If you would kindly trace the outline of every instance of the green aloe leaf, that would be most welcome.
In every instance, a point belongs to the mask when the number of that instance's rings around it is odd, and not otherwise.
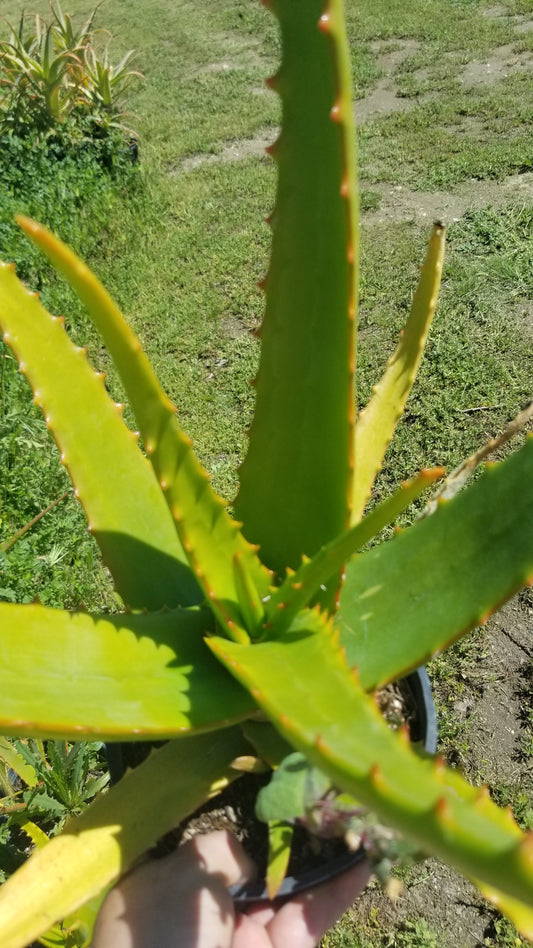
[[[265,627],[268,638],[279,637],[290,626],[298,611],[308,605],[320,588],[328,582],[333,574],[338,573],[349,558],[374,537],[386,526],[390,524],[425,490],[445,473],[443,468],[425,469],[411,480],[403,483],[398,491],[379,505],[361,522],[324,547],[310,560],[305,561],[298,571],[290,573],[284,583],[272,594],[268,604]]]
[[[533,942],[533,907],[531,903],[526,904],[517,899],[504,894],[496,888],[477,883],[481,892],[486,899],[498,909],[498,911],[507,916],[518,930],[531,942]],[[520,940],[516,939],[516,945],[520,945]]]
[[[227,729],[212,735],[204,735],[171,742],[152,754],[143,764],[133,770],[82,814],[69,822],[62,833],[51,840],[47,846],[34,852],[27,862],[0,888],[0,943],[3,948],[23,948],[43,934],[56,922],[64,918],[115,881],[149,846],[237,776],[229,767],[230,762],[246,750],[246,745],[238,729]],[[190,767],[191,758],[196,762],[194,768]]]
[[[108,294],[94,275],[71,250],[44,228],[27,218],[19,217],[18,221],[26,234],[45,253],[56,268],[61,271],[86,307],[110,352],[124,385],[148,454],[174,520],[183,545],[198,581],[229,634],[239,636],[239,626],[244,622],[238,605],[239,589],[236,583],[233,559],[239,557],[241,571],[249,574],[253,585],[264,595],[269,589],[270,575],[227,512],[224,502],[212,491],[208,476],[194,456],[190,440],[181,430],[176,419],[176,409],[164,393],[137,338]]]
[[[382,378],[375,387],[373,396],[358,417],[355,428],[355,465],[351,514],[353,524],[360,520],[375,478],[401,415],[416,377],[435,310],[441,279],[444,252],[445,228],[440,224],[435,224],[433,230],[418,286],[413,299],[410,315],[402,332],[399,344],[388,362]]]
[[[294,831],[292,825],[282,821],[274,820],[269,822],[268,829],[268,853],[266,877],[266,887],[269,898],[274,899],[279,891],[287,872],[291,853],[291,849]]]
[[[60,450],[62,461],[68,470],[87,516],[89,527],[99,544],[105,561],[125,602],[133,608],[157,609],[163,606],[189,605],[199,601],[199,592],[152,468],[139,449],[136,437],[123,423],[120,409],[112,401],[105,390],[104,377],[95,373],[87,362],[85,350],[75,347],[66,334],[62,319],[52,317],[18,279],[10,265],[0,264],[0,321],[4,340],[13,350],[34,392],[34,400],[41,408]]]
[[[422,664],[434,653],[474,626],[483,623],[494,610],[533,577],[533,437],[529,436],[521,449],[500,464],[490,465],[476,482],[452,500],[440,504],[436,513],[416,523],[388,542],[376,547],[348,564],[336,622],[351,665],[357,666],[362,686],[371,689]]]
[[[0,737],[0,759],[4,761],[8,767],[12,769],[28,787],[36,787],[39,779],[33,766],[25,761],[21,754],[18,753],[14,745],[4,737]]]
[[[202,638],[212,627],[212,617],[207,610],[181,610],[151,614],[99,616],[48,609],[37,605],[0,604],[1,637],[0,642],[0,731],[7,734],[51,737],[75,740],[85,737],[105,740],[138,738],[143,735],[166,738],[189,732],[223,727],[250,714],[255,708],[254,700],[214,661]]]
[[[283,50],[281,68],[269,83],[282,97],[283,127],[280,137],[270,150],[278,166],[277,202],[271,220],[273,236],[270,268],[265,281],[266,311],[261,331],[261,361],[256,384],[257,398],[248,451],[240,472],[240,489],[234,506],[248,538],[261,546],[262,558],[275,571],[298,567],[303,554],[312,555],[347,526],[350,483],[351,427],[354,409],[354,323],[355,319],[357,239],[354,192],[355,166],[349,65],[340,1],[332,0],[324,14],[324,0],[272,0],[267,4],[279,20]]]
[[[404,737],[388,729],[373,700],[366,695],[348,665],[328,622],[316,611],[300,614],[285,640],[243,646],[217,638],[209,639],[209,646],[237,679],[248,689],[284,737],[329,777],[335,786],[351,794],[422,849],[448,861],[466,875],[526,903],[533,902],[533,834],[524,835],[508,811],[497,808],[486,790],[471,787],[457,772],[446,768],[440,759],[419,758]]]

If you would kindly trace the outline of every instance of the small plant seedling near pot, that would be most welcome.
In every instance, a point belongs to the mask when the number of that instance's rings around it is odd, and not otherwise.
[[[65,276],[87,308],[114,360],[142,436],[144,453],[106,392],[105,379],[89,368],[85,351],[70,343],[61,318],[50,316],[5,263],[0,269],[0,323],[52,431],[126,610],[118,616],[72,613],[34,605],[1,604],[0,730],[7,734],[68,739],[170,740],[28,860],[0,891],[0,942],[4,948],[20,948],[107,888],[156,839],[238,775],[231,762],[249,755],[257,717],[266,716],[276,734],[337,788],[416,845],[447,860],[465,874],[529,936],[533,937],[533,836],[523,833],[511,815],[438,759],[417,756],[404,733],[390,731],[372,699],[376,688],[407,673],[486,617],[533,576],[533,439],[395,538],[360,551],[443,474],[442,469],[422,470],[363,517],[373,482],[411,389],[435,308],[442,267],[444,228],[435,224],[404,334],[368,404],[356,415],[355,358],[358,253],[354,142],[348,56],[341,0],[269,0],[282,32],[282,63],[269,85],[282,97],[283,121],[280,138],[270,149],[279,171],[270,265],[265,281],[266,303],[255,414],[232,518],[212,489],[135,335],[97,279],[67,247],[32,220],[20,219],[21,227]],[[262,739],[255,751],[267,760],[279,754],[279,742]]]

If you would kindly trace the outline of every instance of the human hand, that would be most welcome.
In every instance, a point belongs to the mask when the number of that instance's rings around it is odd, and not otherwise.
[[[362,891],[371,875],[368,865],[363,862],[330,881],[295,897],[278,908],[274,905],[257,906],[244,912],[236,911],[227,887],[253,879],[256,868],[232,834],[222,831],[195,837],[170,856],[146,863],[123,878],[105,899],[96,924],[92,948],[288,948],[312,948]]]

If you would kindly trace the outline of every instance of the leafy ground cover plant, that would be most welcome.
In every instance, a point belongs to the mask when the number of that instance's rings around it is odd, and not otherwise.
[[[93,798],[107,786],[110,777],[103,765],[102,743],[96,742],[84,742],[73,744],[59,741],[21,740],[12,741],[0,737],[0,762],[3,794],[0,803],[2,847],[0,861],[0,871],[3,883],[8,875],[24,862],[31,844],[43,843],[62,829],[68,817],[80,813]]]
[[[533,568],[531,475],[533,462],[532,441],[431,515],[390,541],[359,552],[442,472],[424,470],[361,520],[367,496],[410,389],[433,314],[442,265],[443,227],[435,226],[410,317],[398,347],[365,410],[355,420],[355,330],[357,235],[348,66],[340,2],[274,3],[285,49],[281,69],[272,82],[283,102],[284,129],[273,151],[279,171],[271,266],[265,282],[267,300],[255,418],[235,506],[242,528],[212,491],[136,339],[99,283],[70,251],[40,226],[23,219],[22,227],[65,274],[91,312],[119,370],[143,440],[146,457],[81,352],[68,341],[60,319],[51,317],[4,265],[0,293],[4,340],[13,348],[52,430],[127,611],[119,616],[100,616],[10,604],[2,606],[3,729],[7,733],[70,738],[90,732],[100,738],[176,737],[36,854],[5,886],[0,899],[0,930],[5,945],[22,945],[104,888],[158,835],[237,774],[230,764],[250,748],[238,723],[262,710],[285,740],[337,785],[423,847],[458,865],[531,936],[531,842],[510,816],[441,763],[418,758],[401,737],[387,730],[368,695],[381,683],[404,673],[476,623],[531,577]],[[71,874],[67,893],[62,882],[64,870]],[[344,564],[347,578],[337,596]]]

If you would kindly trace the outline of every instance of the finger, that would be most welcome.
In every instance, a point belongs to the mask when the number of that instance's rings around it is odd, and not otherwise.
[[[288,944],[294,948],[313,948],[325,932],[330,929],[364,889],[371,875],[367,862],[363,862],[328,882],[296,897],[284,905],[267,925],[267,929],[273,948],[285,948]]]
[[[251,880],[257,871],[255,865],[234,836],[226,831],[218,831],[203,835],[197,835],[177,850],[174,856],[183,866],[184,871],[190,871],[213,875],[221,879],[225,886],[240,884]]]
[[[258,921],[256,917],[251,917],[247,915],[237,915],[235,919],[235,927],[232,945],[232,948],[272,948],[272,942],[266,928]],[[292,948],[298,948],[298,946],[292,946]]]

